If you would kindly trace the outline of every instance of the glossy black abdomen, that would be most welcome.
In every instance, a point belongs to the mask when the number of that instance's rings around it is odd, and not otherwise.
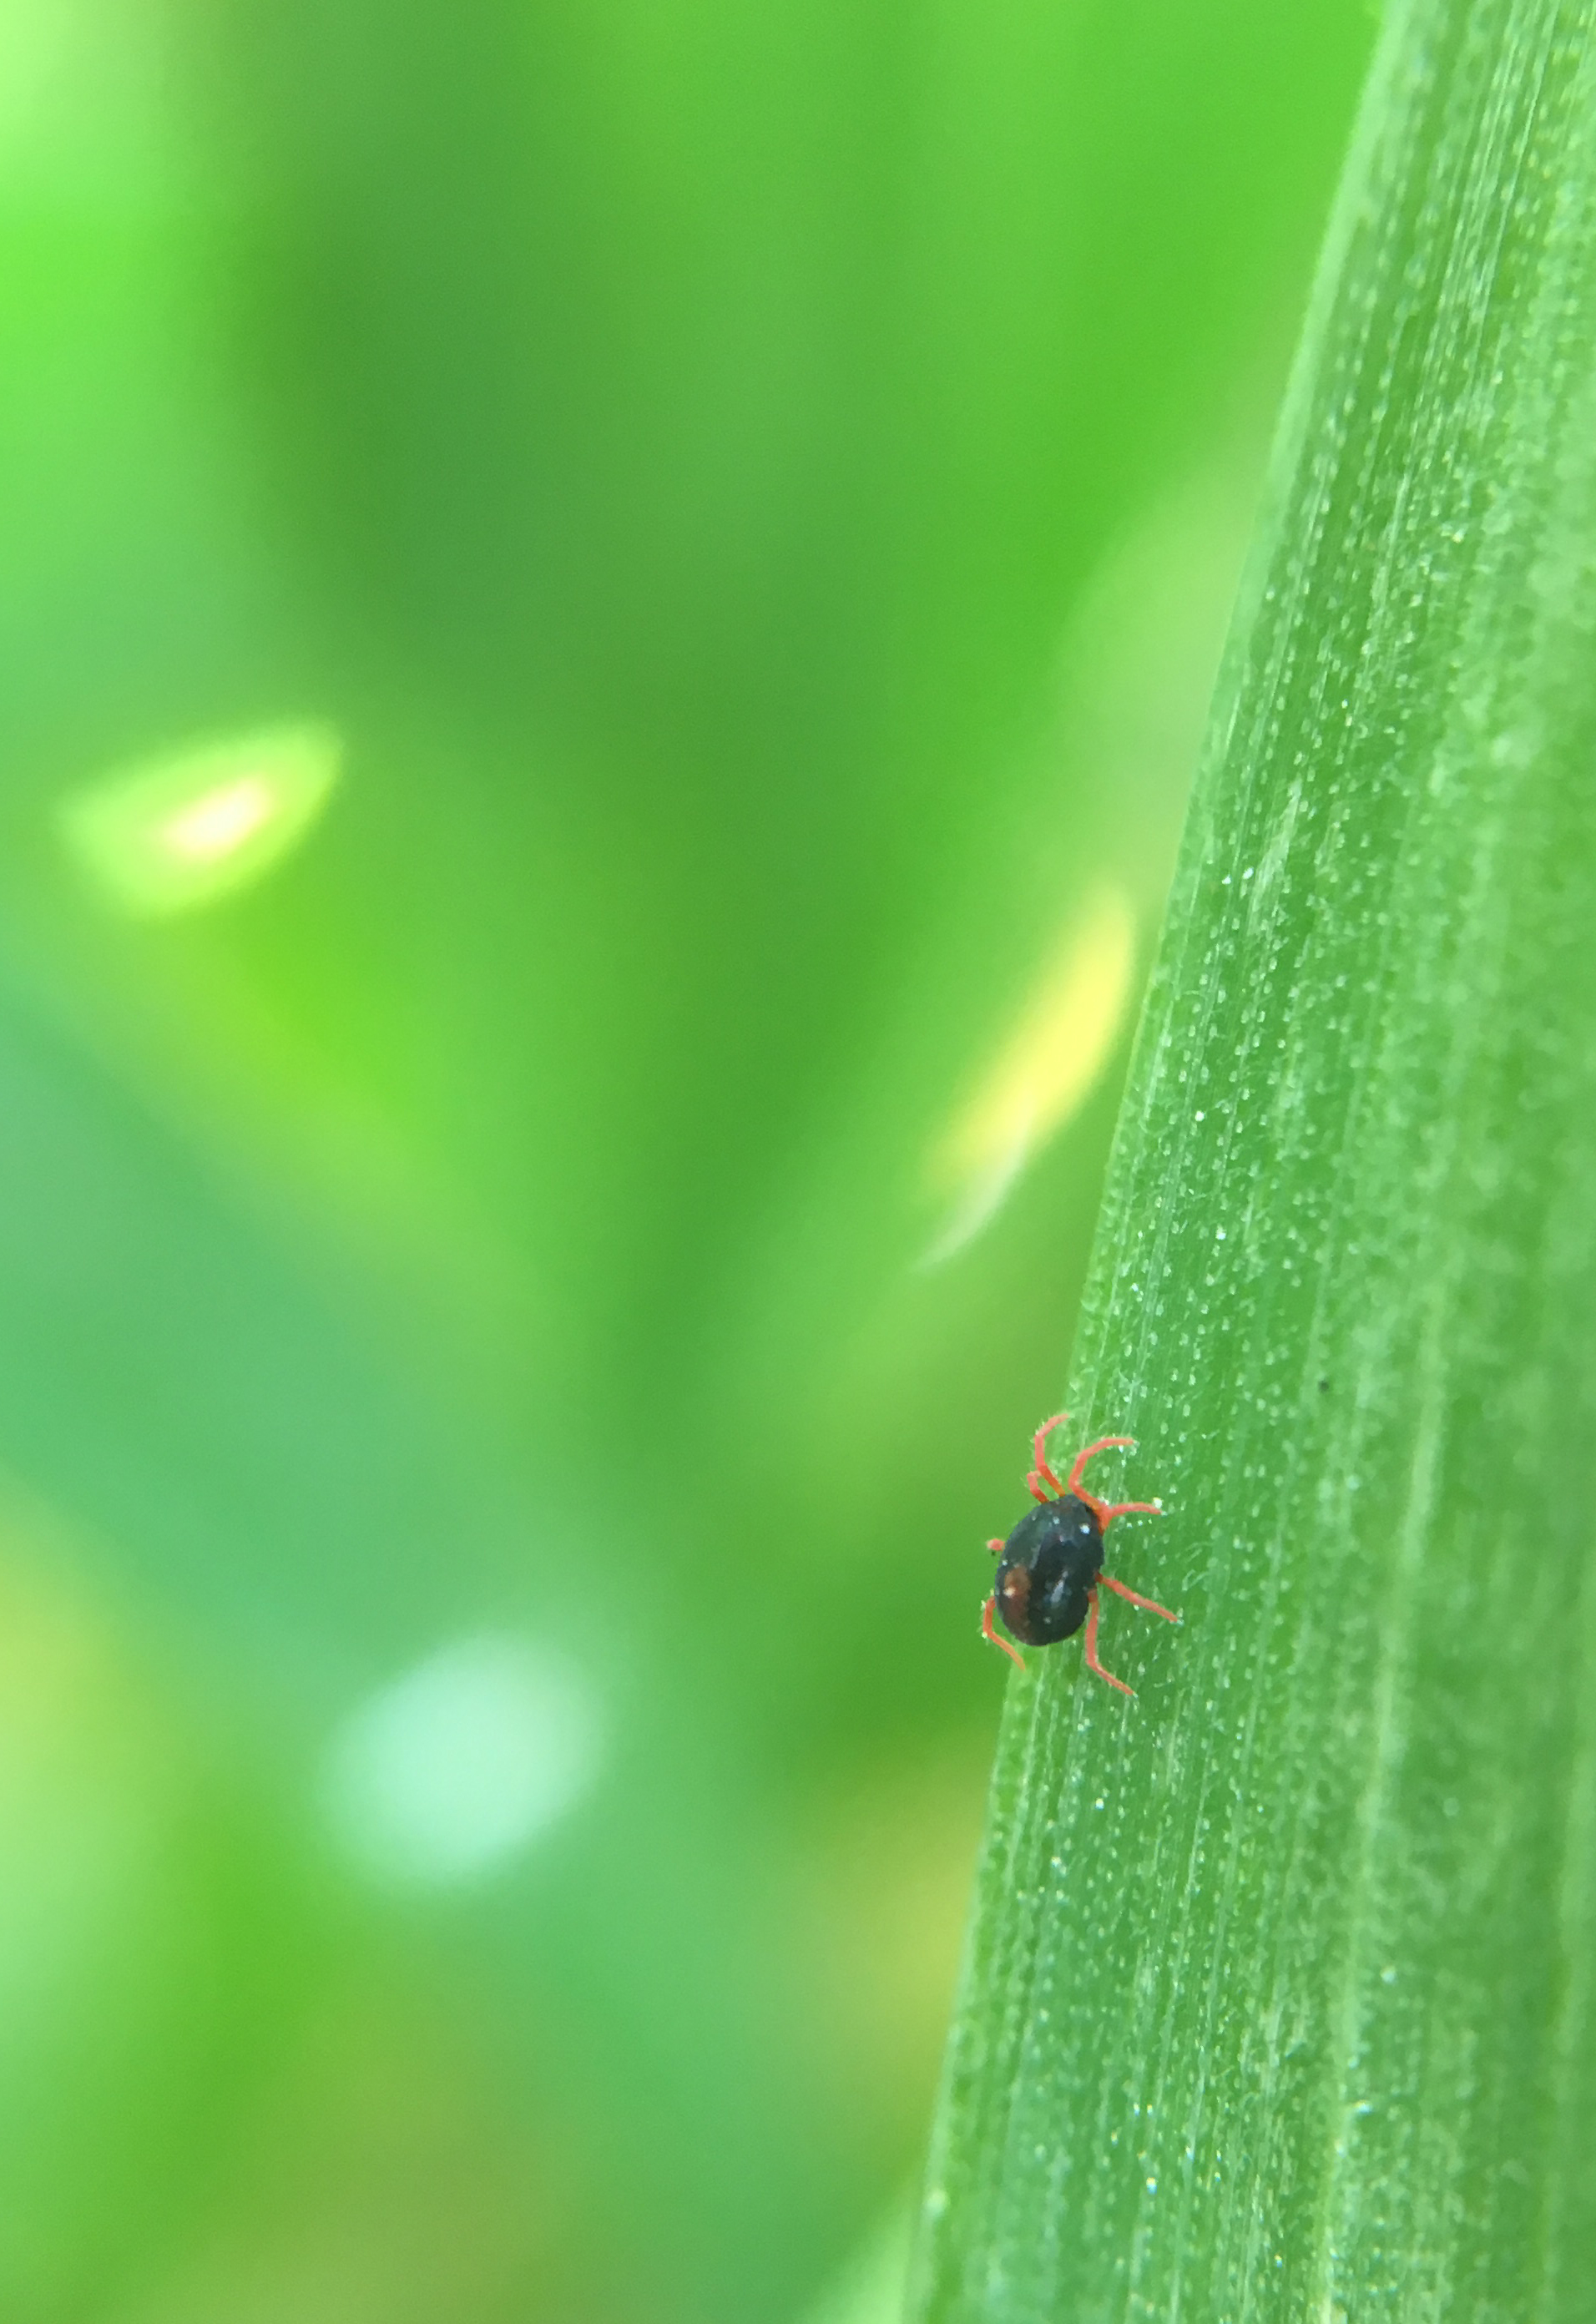
[[[997,1571],[995,1591],[997,1606],[1007,1629],[1020,1641],[1038,1646],[1059,1641],[1080,1628],[1088,1609],[1089,1592],[1102,1565],[1102,1531],[1094,1512],[1075,1495],[1038,1504],[1019,1523],[1005,1541]]]

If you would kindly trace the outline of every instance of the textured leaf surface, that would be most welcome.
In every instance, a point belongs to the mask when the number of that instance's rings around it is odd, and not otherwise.
[[[1596,2312],[1596,2048],[1590,2000],[1596,1811],[1596,1584],[1591,1557],[1596,1175],[1596,10],[1546,0],[1423,5],[1389,25],[1343,192],[1188,837],[1116,1154],[1074,1377],[1078,1426],[1136,1432],[1125,1489],[1168,1509],[1115,1529],[1109,1569],[1185,1610],[1179,1632],[1110,1601],[1105,1658],[1141,1689],[1132,1704],[1084,1677],[1070,1644],[1012,1682],[975,1926],[932,2168],[918,2312],[931,2319],[1578,2319]]]

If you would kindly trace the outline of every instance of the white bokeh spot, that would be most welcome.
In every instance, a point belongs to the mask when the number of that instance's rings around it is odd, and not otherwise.
[[[326,1766],[326,1803],[345,1851],[371,1876],[389,1885],[444,1887],[480,1880],[507,1866],[577,1805],[597,1777],[603,1728],[595,1692],[577,1666],[550,1648],[513,1634],[490,1634],[457,1640],[356,1705],[333,1737]]]

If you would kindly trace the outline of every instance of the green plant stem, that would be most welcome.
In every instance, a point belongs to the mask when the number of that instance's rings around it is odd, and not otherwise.
[[[1132,1703],[1083,1674],[1075,1644],[1038,1655],[1010,1686],[973,1936],[933,2153],[916,2312],[940,2324],[1029,2319],[1587,2319],[1596,2312],[1596,6],[1591,0],[1417,0],[1388,26],[1338,210],[1186,839],[1112,1166],[1073,1379],[1077,1430],[1137,1433],[1122,1489],[1169,1511],[1113,1528],[1108,1570],[1185,1611],[1180,1631],[1108,1600],[1104,1658],[1141,1688]]]

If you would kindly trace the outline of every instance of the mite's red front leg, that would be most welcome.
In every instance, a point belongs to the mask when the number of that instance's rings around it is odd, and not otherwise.
[[[1033,1440],[1033,1469],[1026,1480],[1028,1489],[1039,1503],[1050,1498],[1043,1485],[1050,1485],[1056,1496],[1062,1498],[1066,1489],[1047,1460],[1044,1447],[1047,1438],[1053,1429],[1067,1420],[1068,1413],[1060,1413],[1046,1420],[1035,1433]]]
[[[1070,1472],[1066,1491],[1091,1502],[1093,1498],[1081,1490],[1081,1480],[1086,1462],[1102,1450],[1119,1447],[1134,1447],[1136,1441],[1126,1437],[1107,1436],[1092,1443],[1077,1455]]]

